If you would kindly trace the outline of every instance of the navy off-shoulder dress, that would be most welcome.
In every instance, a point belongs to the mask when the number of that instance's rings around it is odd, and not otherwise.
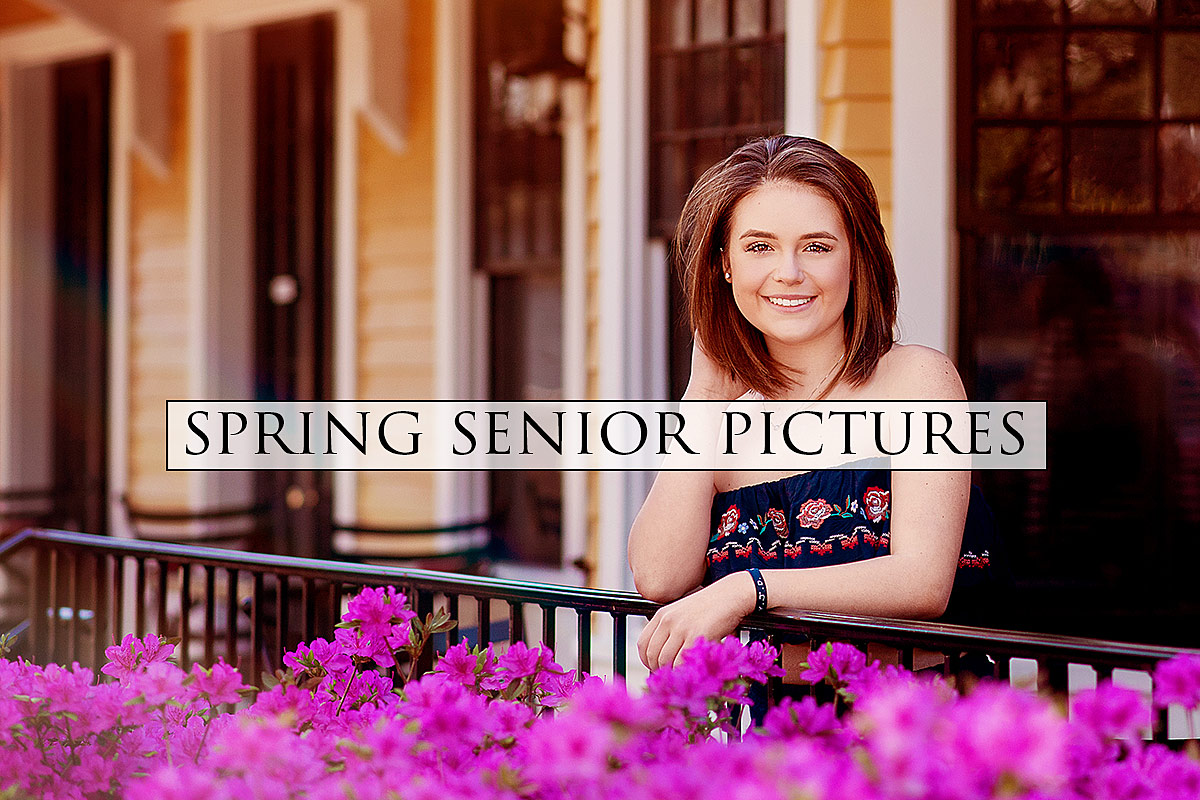
[[[863,560],[890,553],[891,471],[884,469],[817,470],[715,494],[711,514],[711,536],[706,553],[705,586],[724,576],[753,567],[764,569],[817,567]],[[983,625],[991,623],[999,610],[1003,591],[1012,580],[991,511],[977,486],[972,486],[962,546],[949,606],[941,621]],[[751,717],[758,723],[765,713],[765,689],[757,686],[751,693]]]

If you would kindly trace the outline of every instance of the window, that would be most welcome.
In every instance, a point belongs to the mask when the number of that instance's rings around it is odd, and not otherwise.
[[[960,359],[976,400],[1040,399],[1048,402],[1049,470],[1030,474],[985,473],[980,477],[1009,542],[1018,585],[1014,625],[1087,635],[1183,643],[1181,617],[1195,621],[1196,606],[1182,594],[1200,530],[1200,81],[1200,1],[1181,0],[960,0],[958,24],[958,220],[961,260]]]
[[[698,177],[741,144],[756,137],[784,132],[784,0],[668,0],[649,4],[649,162],[648,236],[670,239],[674,234],[684,200]],[[678,268],[671,264],[670,319],[671,394],[677,399],[685,389],[690,362],[691,333],[683,319],[684,304]]]

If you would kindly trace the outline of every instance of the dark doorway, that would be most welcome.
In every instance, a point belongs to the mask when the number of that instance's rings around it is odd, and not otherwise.
[[[333,18],[320,16],[264,26],[255,31],[255,143],[256,177],[255,367],[256,399],[267,401],[323,401],[331,398],[333,46]],[[273,547],[279,552],[314,557],[329,556],[331,540],[331,480],[328,471],[256,472],[258,499],[275,507]]]
[[[476,61],[474,70],[475,130],[475,267],[489,276],[490,310],[490,396],[505,401],[562,399],[562,247],[563,143],[561,127],[561,78],[571,69],[561,55],[565,11],[561,0],[501,0],[475,4],[474,32]],[[560,514],[562,485],[560,472],[498,471],[491,474],[490,512],[504,521],[498,537],[510,559],[556,565],[561,562]]]
[[[958,2],[957,199],[960,264],[960,362],[972,399],[1045,401],[1048,420],[1047,471],[988,471],[979,476],[1011,550],[1017,585],[1007,626],[1069,634],[1190,646],[1200,645],[1200,605],[1194,597],[1192,568],[1200,554],[1200,183],[1200,91],[1195,80],[1198,9],[1187,3],[1080,3],[1063,0]]]
[[[108,293],[110,126],[110,61],[107,56],[62,64],[54,68],[54,224],[55,258],[52,445],[56,519],[63,527],[99,534],[107,534],[108,458]]]

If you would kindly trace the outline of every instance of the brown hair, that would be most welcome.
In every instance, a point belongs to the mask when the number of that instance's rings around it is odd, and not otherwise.
[[[825,143],[806,137],[780,135],[750,141],[701,175],[685,202],[674,244],[674,259],[682,266],[691,330],[696,331],[707,353],[738,380],[768,397],[794,385],[779,363],[770,358],[763,335],[746,320],[737,307],[722,275],[728,268],[727,242],[733,209],[742,198],[767,181],[790,181],[818,189],[838,207],[850,242],[852,291],[843,316],[846,357],[822,396],[842,379],[861,386],[894,342],[898,290],[894,265],[881,220],[877,197],[869,178],[860,167]]]

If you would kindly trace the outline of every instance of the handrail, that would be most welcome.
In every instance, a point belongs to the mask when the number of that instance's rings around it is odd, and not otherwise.
[[[113,538],[73,532],[27,528],[0,544],[0,562],[29,543],[45,542],[116,555],[161,557],[174,563],[282,574],[297,577],[375,584],[393,583],[420,586],[423,590],[451,594],[484,594],[497,600],[568,607],[577,610],[650,617],[660,606],[629,591],[537,583],[486,576],[477,576],[390,565],[371,565],[238,551],[192,545]],[[945,623],[785,609],[748,615],[742,628],[825,638],[845,637],[903,647],[916,646],[933,650],[972,650],[1013,657],[1044,657],[1062,661],[1073,659],[1106,666],[1142,668],[1181,652],[1200,654],[1200,650],[967,626]]]

